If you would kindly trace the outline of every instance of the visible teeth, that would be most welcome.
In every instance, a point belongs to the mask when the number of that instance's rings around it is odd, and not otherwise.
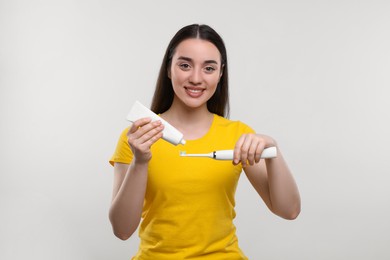
[[[195,93],[199,93],[203,90],[199,89],[186,89],[190,92]]]

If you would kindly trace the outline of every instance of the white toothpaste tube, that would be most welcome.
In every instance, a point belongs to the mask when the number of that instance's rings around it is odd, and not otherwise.
[[[129,121],[134,122],[139,119],[141,118],[148,117],[152,119],[152,121],[156,121],[160,120],[164,126],[162,139],[163,139],[174,145],[182,144],[183,146],[186,142],[183,138],[183,134],[163,119],[149,109],[143,105],[138,101],[136,101],[133,105],[131,109],[126,118]]]

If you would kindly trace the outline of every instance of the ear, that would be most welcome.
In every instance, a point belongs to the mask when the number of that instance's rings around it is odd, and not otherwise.
[[[170,80],[171,78],[171,74],[170,67],[167,71],[167,75]]]
[[[221,78],[223,74],[224,64],[222,64],[221,69],[220,75],[219,76],[219,80]]]

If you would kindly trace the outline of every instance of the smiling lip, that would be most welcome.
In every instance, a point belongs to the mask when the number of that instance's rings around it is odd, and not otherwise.
[[[196,98],[200,97],[203,93],[205,89],[204,88],[190,87],[185,87],[186,93],[191,97]]]

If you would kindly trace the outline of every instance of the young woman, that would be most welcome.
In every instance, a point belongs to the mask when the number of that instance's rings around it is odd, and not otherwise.
[[[295,219],[300,211],[300,196],[292,175],[279,149],[277,158],[260,160],[260,156],[264,148],[278,145],[272,137],[257,133],[243,122],[225,119],[228,113],[228,68],[226,50],[222,39],[213,29],[206,25],[193,24],[185,27],[178,31],[169,44],[164,57],[159,75],[151,109],[184,134],[186,144],[175,146],[161,139],[164,126],[159,121],[151,122],[150,118],[139,119],[123,131],[114,154],[110,161],[114,168],[114,181],[112,203],[109,216],[115,236],[126,241],[134,232],[142,219],[139,230],[140,242],[139,251],[133,259],[169,260],[188,259],[248,259],[239,248],[233,221],[235,214],[235,192],[238,180],[243,169],[254,188],[272,212],[285,219]],[[179,157],[180,151],[184,150],[188,153],[200,153],[234,148],[234,162],[213,160],[206,158]]]

